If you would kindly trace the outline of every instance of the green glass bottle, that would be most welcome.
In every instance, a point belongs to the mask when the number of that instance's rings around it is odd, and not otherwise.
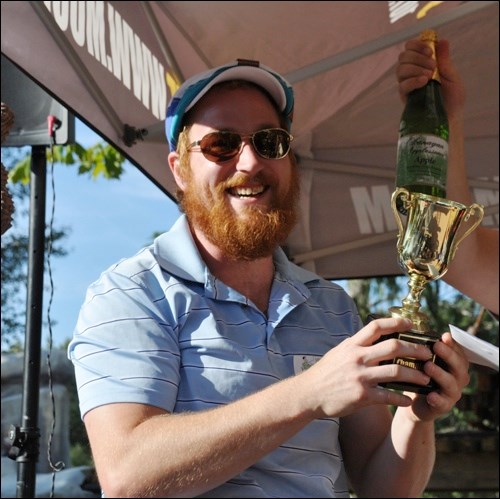
[[[449,130],[448,121],[442,98],[439,72],[437,67],[426,85],[409,93],[400,123],[397,157],[396,187],[403,187],[412,192],[418,192],[444,198],[446,194],[446,181],[448,161],[448,146]],[[436,32],[432,30],[424,30],[419,37],[432,48],[434,58],[436,61],[435,45],[437,38]]]

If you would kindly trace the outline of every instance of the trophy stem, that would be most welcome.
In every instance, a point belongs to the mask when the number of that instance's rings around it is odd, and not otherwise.
[[[420,297],[422,293],[427,282],[427,280],[424,276],[416,274],[411,274],[410,279],[408,283],[409,288],[409,292],[406,298],[402,301],[404,310],[408,310],[409,314],[417,313],[421,306],[420,301]]]
[[[402,301],[403,305],[402,307],[391,307],[389,310],[392,316],[408,318],[412,320],[414,325],[413,331],[421,333],[426,333],[430,332],[429,319],[427,315],[419,311],[421,306],[420,301],[420,297],[428,281],[428,280],[425,276],[417,274],[411,274],[408,282],[409,292],[405,299]]]

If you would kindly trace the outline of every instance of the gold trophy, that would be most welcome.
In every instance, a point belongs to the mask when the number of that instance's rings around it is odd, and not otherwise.
[[[420,310],[420,296],[428,282],[439,279],[446,273],[460,242],[466,237],[481,223],[484,213],[483,207],[475,203],[468,207],[462,204],[446,199],[416,192],[411,192],[404,188],[397,188],[392,195],[391,204],[399,229],[397,247],[399,264],[409,276],[409,292],[400,307],[391,307],[389,311],[393,317],[402,317],[412,319],[414,326],[410,331],[398,333],[392,336],[409,342],[425,344],[432,350],[435,342],[440,340],[440,335],[430,329],[428,316]],[[432,380],[427,386],[405,383],[390,382],[382,385],[386,387],[422,393],[428,393],[438,387]],[[396,358],[388,362],[422,370],[424,362],[411,358]],[[444,363],[435,355],[431,360],[445,368]],[[407,216],[401,215],[400,210],[402,205]]]

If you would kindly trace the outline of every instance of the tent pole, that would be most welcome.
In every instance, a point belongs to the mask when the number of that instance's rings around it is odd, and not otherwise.
[[[28,279],[26,333],[24,355],[23,391],[22,400],[22,418],[21,427],[11,430],[11,437],[14,441],[13,448],[16,453],[17,475],[16,497],[35,498],[36,466],[39,454],[39,443],[40,431],[37,425],[38,421],[41,345],[43,286],[45,242],[46,163],[46,146],[32,146],[30,207]]]

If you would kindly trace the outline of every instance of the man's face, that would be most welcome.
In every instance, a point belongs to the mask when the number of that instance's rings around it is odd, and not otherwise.
[[[196,148],[189,153],[190,168],[185,173],[184,192],[182,206],[195,232],[200,231],[229,258],[237,260],[250,260],[270,255],[276,246],[284,242],[296,222],[296,210],[299,188],[299,179],[295,163],[290,156],[277,160],[261,158],[254,150],[250,139],[244,139],[243,149],[239,155],[223,163],[214,163],[204,157]],[[231,131],[245,135],[266,128],[280,128],[280,122],[276,111],[267,97],[257,89],[244,87],[230,89],[222,87],[211,90],[195,108],[192,119],[193,124],[189,132],[189,143],[199,140],[206,134],[215,131]]]

